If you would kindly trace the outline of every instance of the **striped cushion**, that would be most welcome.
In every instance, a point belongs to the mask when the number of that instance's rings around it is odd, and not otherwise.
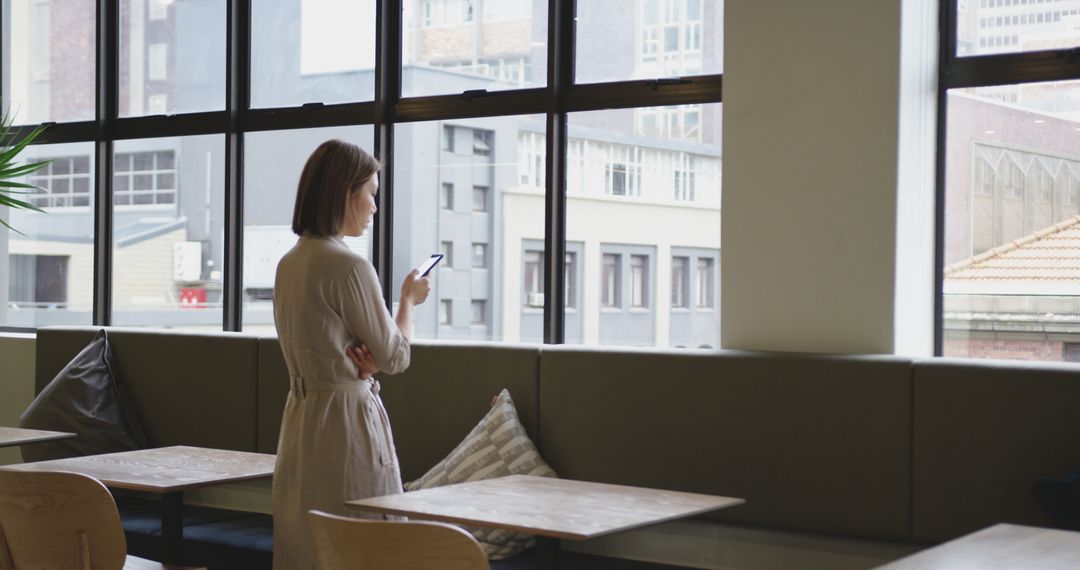
[[[508,391],[503,389],[485,416],[450,454],[420,478],[405,485],[407,491],[517,474],[556,477],[555,471],[543,461],[519,420],[514,404]],[[534,541],[532,536],[497,529],[466,528],[480,543],[490,559],[501,559],[511,557],[532,546]]]

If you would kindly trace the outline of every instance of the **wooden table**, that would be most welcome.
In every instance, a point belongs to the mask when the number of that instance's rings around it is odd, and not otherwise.
[[[78,434],[66,432],[49,431],[7,427],[0,427],[0,447],[16,446],[21,445],[38,442],[74,437]]]
[[[3,466],[2,469],[21,470],[69,471],[92,476],[111,488],[148,492],[162,495],[162,511],[161,526],[165,562],[178,562],[182,537],[183,491],[226,483],[272,476],[276,456],[267,454],[182,446],[174,446]]]
[[[883,570],[971,570],[1018,569],[1063,570],[1080,568],[1080,532],[1069,531],[1005,524],[998,524],[878,567]]]
[[[426,489],[400,494],[350,501],[346,504],[368,511],[482,527],[500,528],[537,535],[537,551],[538,567],[546,570],[558,568],[559,539],[582,541],[614,533],[742,504],[744,499],[532,476],[514,475],[503,477]]]

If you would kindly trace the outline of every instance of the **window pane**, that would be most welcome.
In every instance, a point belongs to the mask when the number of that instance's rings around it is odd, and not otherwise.
[[[278,261],[298,241],[291,229],[297,186],[301,171],[311,152],[326,140],[336,138],[351,142],[371,153],[374,139],[372,126],[357,126],[313,129],[248,133],[245,139],[244,207],[243,260],[243,328],[244,332],[275,333],[272,306],[274,280]],[[361,256],[371,259],[370,235],[375,231],[372,225],[360,238],[345,238],[345,243]]]
[[[723,0],[639,0],[633,3],[622,0],[591,0],[577,3],[576,80],[582,83],[722,73],[723,53]]]
[[[473,212],[484,212],[488,211],[488,188],[485,186],[473,186]]]
[[[1080,23],[1080,4],[1073,0],[972,0],[959,3],[957,18],[957,56],[966,56],[1062,49],[1080,45],[1080,37],[1076,31]]]
[[[222,330],[221,296],[223,256],[224,178],[224,137],[208,135],[202,136],[116,141],[113,159],[132,163],[132,177],[142,180],[129,187],[116,185],[113,213],[113,324],[120,326],[143,326],[211,330]],[[157,174],[166,174],[176,183],[166,187],[156,186]],[[158,156],[170,156],[168,160],[158,160]]]
[[[615,110],[572,114],[569,120],[567,168],[567,240],[582,243],[583,284],[576,311],[567,310],[567,341],[589,344],[672,347],[717,347],[719,338],[718,273],[702,284],[685,277],[679,289],[677,258],[683,259],[681,275],[698,266],[700,258],[710,260],[717,273],[720,244],[720,156],[719,125],[720,105],[687,106]],[[570,316],[582,319],[580,341],[571,335]],[[694,302],[699,294],[710,302],[704,305]],[[700,120],[688,123],[685,119],[691,113]],[[646,121],[647,116],[663,120]]]
[[[305,0],[301,2],[281,2],[277,0],[253,0],[252,5],[252,27],[251,98],[253,107],[271,107],[292,106],[314,102],[330,104],[354,101],[369,101],[374,99],[375,26],[376,2],[356,2],[352,0]]]
[[[1080,130],[1078,82],[1060,82],[949,91],[947,98],[947,123],[943,318],[943,354],[953,356],[1061,361],[1080,359],[1080,289],[1077,285],[1080,275],[1075,259],[1080,256]]]
[[[416,338],[516,340],[541,340],[532,336],[535,308],[527,306],[528,296],[520,279],[527,240],[544,242],[544,190],[519,183],[519,142],[522,132],[544,132],[544,118],[512,116],[454,121],[417,122],[399,125],[395,135],[394,250],[393,269],[394,283],[399,284],[409,270],[433,252],[441,251],[450,257],[431,274],[432,291],[428,301],[415,310]],[[476,187],[488,188],[487,211],[475,211],[469,193]],[[471,313],[472,302],[484,302],[484,323],[473,324]],[[450,151],[444,143],[433,149],[449,125],[457,142]],[[456,200],[447,208],[447,188],[454,188]],[[474,153],[476,140],[487,146],[487,154]],[[445,305],[446,320],[438,315]]]
[[[461,92],[472,89],[501,90],[542,86],[546,85],[546,10],[544,4],[526,0],[421,0],[405,2],[403,16],[403,95],[407,97]]]
[[[480,243],[474,243],[472,247],[472,268],[485,268],[487,265],[487,245]]]
[[[86,202],[77,205],[73,191],[75,182],[90,184],[93,172],[72,172],[71,164],[89,165],[95,148],[90,142],[31,146],[24,151],[20,163],[51,159],[52,163],[23,181],[41,186],[40,191],[27,197],[29,202],[44,209],[45,213],[21,210],[8,210],[4,217],[18,232],[5,229],[0,233],[0,253],[7,268],[6,278],[0,282],[0,324],[16,327],[34,327],[52,325],[88,325],[92,322],[93,268],[93,218],[88,195],[82,195]]]
[[[671,305],[674,308],[683,308],[687,307],[687,297],[689,265],[689,261],[687,257],[672,257],[672,277],[671,294],[672,292]]]
[[[121,30],[119,48],[120,69],[119,88],[119,112],[121,116],[134,116],[219,110],[225,107],[225,40],[226,4],[222,2],[198,2],[150,0],[121,0],[119,4]]]
[[[9,8],[10,18],[5,14],[3,33],[6,41],[3,56],[3,68],[10,84],[4,86],[3,105],[9,110],[16,124],[89,120],[95,117],[95,7],[93,2],[66,3],[15,1],[4,0],[3,5]]]
[[[475,326],[478,325],[482,325],[486,324],[485,314],[486,306],[486,300],[473,300],[471,305],[472,315],[471,324]]]
[[[448,268],[454,268],[453,257],[453,241],[442,241],[440,244],[440,250],[439,252],[444,254],[444,258],[442,262],[443,267]]]

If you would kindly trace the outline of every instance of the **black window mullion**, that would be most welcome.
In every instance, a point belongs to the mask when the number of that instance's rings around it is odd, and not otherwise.
[[[574,32],[575,0],[552,0],[549,5],[548,48],[548,77],[549,107],[547,115],[545,205],[544,308],[544,343],[559,344],[565,342],[565,295],[566,179],[567,115],[566,106],[567,94],[574,82]]]
[[[227,17],[226,110],[228,121],[225,149],[224,261],[225,271],[223,277],[223,329],[227,331],[242,331],[243,287],[242,263],[243,247],[243,191],[244,135],[242,131],[242,117],[249,104],[250,82],[250,25],[251,5],[250,0],[229,0]]]
[[[945,152],[947,141],[947,89],[944,79],[947,70],[952,62],[956,61],[957,30],[956,19],[956,0],[942,0],[939,16],[939,29],[940,39],[938,63],[939,83],[937,97],[937,111],[935,169],[934,257],[933,280],[934,293],[933,322],[933,354],[940,357],[943,353],[944,267],[946,168]]]
[[[945,61],[940,78],[940,88],[946,89],[1069,80],[1080,79],[1080,48],[1059,50],[1000,54],[959,58],[944,56]]]
[[[391,308],[394,289],[392,268],[393,248],[392,240],[393,218],[394,171],[394,124],[396,107],[401,95],[401,76],[402,0],[387,0],[377,3],[376,60],[374,119],[375,138],[373,151],[376,158],[381,162],[380,181],[372,244],[373,263],[380,278],[385,302]]]
[[[118,114],[118,68],[119,18],[118,3],[111,0],[96,0],[96,122],[94,228],[94,284],[93,325],[108,326],[112,323],[113,213],[112,209],[113,139],[112,128]]]

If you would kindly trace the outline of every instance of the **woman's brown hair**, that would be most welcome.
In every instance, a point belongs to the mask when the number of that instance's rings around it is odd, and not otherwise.
[[[380,165],[372,156],[354,144],[337,139],[331,139],[321,144],[309,157],[302,171],[298,185],[292,225],[292,230],[298,235],[308,234],[326,237],[339,235],[343,230],[346,202],[348,198],[378,172]]]

